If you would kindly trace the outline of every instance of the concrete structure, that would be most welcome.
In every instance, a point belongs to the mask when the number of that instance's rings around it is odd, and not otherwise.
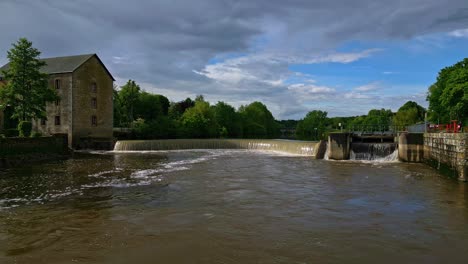
[[[73,148],[111,148],[113,139],[113,77],[96,54],[62,57],[43,59],[47,65],[40,70],[49,74],[49,86],[57,91],[61,99],[59,101],[48,103],[46,107],[47,115],[47,119],[43,120],[33,120],[33,129],[45,135],[64,134],[68,135],[69,146]],[[8,68],[8,64],[0,68],[0,72]]]
[[[406,162],[424,162],[424,133],[400,133],[398,140],[398,151],[400,160]]]
[[[462,181],[468,181],[468,133],[401,133],[398,137],[398,157],[400,161],[409,162],[423,162],[439,170],[444,174],[457,178]],[[355,135],[344,133],[333,133],[329,135],[329,159],[342,160],[346,160],[350,158],[350,149],[354,148],[352,141],[358,141]],[[375,144],[379,144],[379,140],[374,139]],[[353,143],[356,144],[366,144],[364,143]],[[369,140],[367,136],[364,140]]]
[[[330,133],[329,137],[328,148],[328,157],[329,159],[338,160],[345,160],[349,159],[350,151],[350,144],[352,139],[351,134],[347,133]]]
[[[425,162],[456,177],[460,180],[464,181],[468,180],[468,175],[467,171],[468,163],[468,133],[426,133],[424,136],[424,158]]]

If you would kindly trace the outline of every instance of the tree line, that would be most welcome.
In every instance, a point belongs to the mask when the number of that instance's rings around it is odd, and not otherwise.
[[[213,105],[206,101],[201,94],[194,99],[188,98],[178,102],[170,102],[166,96],[144,92],[135,81],[130,80],[119,89],[114,89],[114,123],[116,127],[130,128],[131,133],[126,132],[119,136],[142,139],[194,138],[275,138],[282,135],[281,130],[294,131],[296,132],[288,137],[306,140],[316,140],[323,139],[329,132],[345,130],[376,131],[400,130],[409,125],[424,121],[424,114],[426,110],[415,102],[410,101],[406,103],[395,113],[388,109],[371,109],[367,115],[348,117],[329,117],[327,112],[319,110],[310,111],[302,120],[287,120],[277,121],[263,103],[257,102],[242,106],[237,109],[226,103],[221,101]]]
[[[230,105],[221,101],[213,105],[206,101],[202,95],[197,96],[194,100],[190,98],[177,102],[170,102],[164,95],[153,94],[143,91],[135,81],[129,80],[120,90],[114,89],[114,125],[118,127],[131,128],[132,134],[123,133],[132,138],[147,139],[188,138],[275,138],[279,136],[279,125],[267,107],[262,102],[254,102],[236,109]]]

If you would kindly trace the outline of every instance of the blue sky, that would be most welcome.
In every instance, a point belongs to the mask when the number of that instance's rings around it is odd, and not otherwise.
[[[56,0],[1,0],[2,16],[0,26],[0,64],[6,63],[6,52],[19,37],[27,37],[47,57],[97,53],[115,77],[118,85],[122,85],[129,79],[135,80],[145,90],[167,96],[173,102],[201,94],[212,103],[223,101],[237,107],[256,101],[264,102],[277,119],[301,119],[311,110],[325,110],[331,116],[363,115],[373,108],[387,108],[395,111],[409,99],[427,107],[425,99],[428,86],[434,82],[440,69],[462,60],[468,53],[468,2],[464,0],[354,0],[351,6],[349,0],[255,0],[196,0],[137,0],[133,1],[95,0],[70,1]]]

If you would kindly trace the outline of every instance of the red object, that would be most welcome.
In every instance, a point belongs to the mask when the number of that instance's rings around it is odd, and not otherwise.
[[[449,133],[459,133],[460,131],[461,126],[459,125],[457,120],[451,120],[451,123],[446,125],[446,131]]]
[[[440,131],[438,132],[446,130],[444,131],[447,133],[460,133],[462,128],[461,123],[457,123],[459,122],[456,120],[450,120],[452,121],[448,124],[433,124],[429,125],[429,129],[433,131],[433,132]]]

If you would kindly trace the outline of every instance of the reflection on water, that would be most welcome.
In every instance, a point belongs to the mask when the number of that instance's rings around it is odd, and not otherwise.
[[[239,150],[195,150],[167,152],[78,154],[73,159],[0,171],[0,263],[291,263],[394,263],[398,261],[406,263],[438,263],[449,260],[453,263],[466,263],[464,251],[468,245],[468,228],[467,191],[464,185],[440,176],[431,169],[419,164],[388,163],[332,162],[301,157]]]

